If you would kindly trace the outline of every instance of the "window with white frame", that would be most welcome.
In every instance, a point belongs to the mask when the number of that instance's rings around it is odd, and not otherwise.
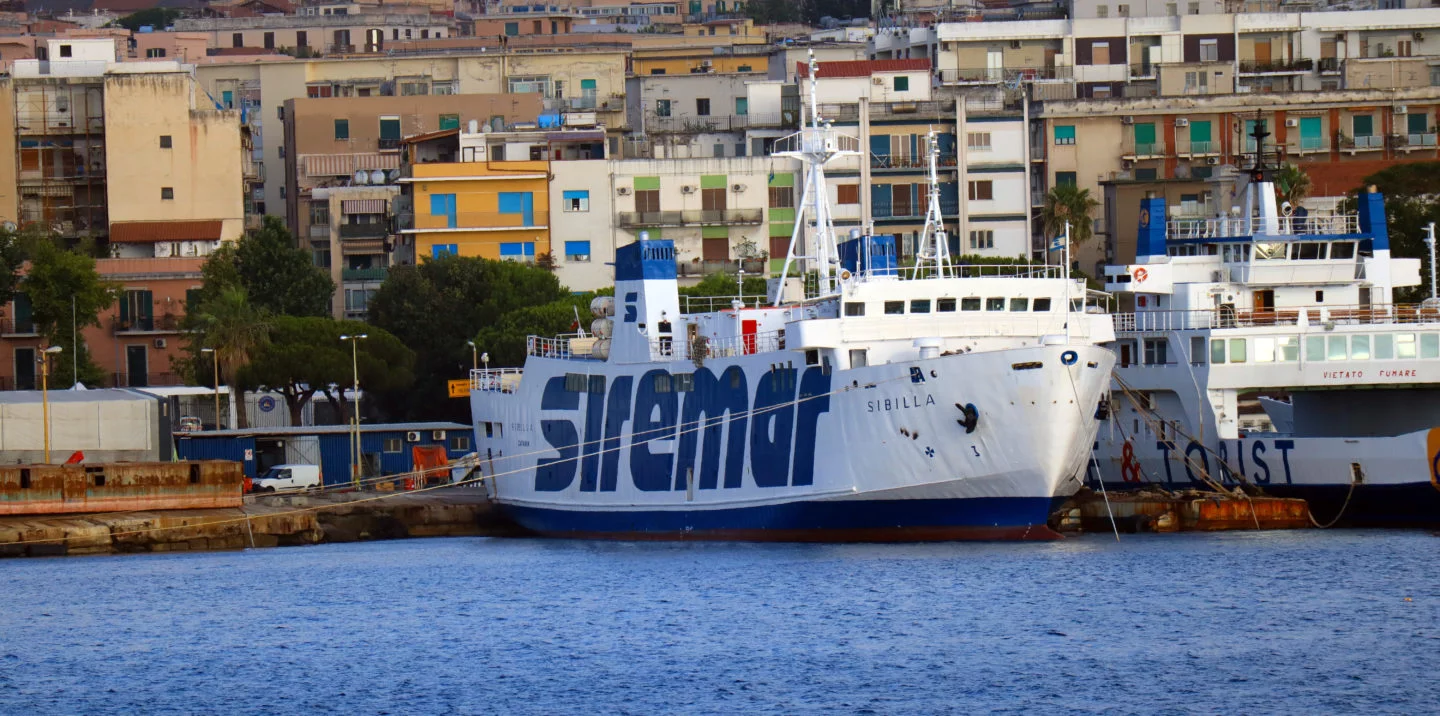
[[[563,192],[563,212],[587,212],[590,210],[589,203],[589,194],[588,190],[567,190]]]
[[[994,249],[994,230],[973,230],[969,232],[969,241],[971,250]]]

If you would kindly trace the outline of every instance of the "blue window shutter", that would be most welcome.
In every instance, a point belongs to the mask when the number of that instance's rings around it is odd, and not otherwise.
[[[521,195],[521,209],[523,226],[529,227],[534,226],[533,193],[526,192]]]
[[[871,189],[872,211],[874,216],[878,218],[886,218],[890,217],[892,213],[891,206],[891,189],[890,185],[884,185],[872,184]]]
[[[872,155],[886,157],[890,156],[891,142],[889,135],[879,134],[881,135],[872,135],[870,139],[870,151]]]
[[[523,255],[523,246],[519,243],[500,243],[500,254],[502,257],[511,256],[519,256]]]
[[[567,201],[577,199],[588,199],[589,190],[577,190],[573,191],[563,191],[563,198]]]
[[[533,258],[535,255],[535,248],[536,246],[535,242],[525,242],[523,246],[524,256]]]
[[[498,212],[504,214],[518,214],[523,212],[522,192],[501,192],[498,196]]]
[[[591,241],[565,241],[565,251],[566,255],[581,255],[588,256],[591,252]]]
[[[954,215],[958,214],[958,182],[949,182],[947,183],[941,183],[939,188],[941,209],[943,215]]]

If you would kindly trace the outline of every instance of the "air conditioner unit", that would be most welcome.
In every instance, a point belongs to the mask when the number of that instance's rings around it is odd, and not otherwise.
[[[407,431],[406,436],[406,442],[419,442],[420,438],[420,431]]]
[[[1395,107],[1394,114],[1408,114],[1408,106],[1402,105]]]
[[[1122,160],[1122,170],[1130,170],[1133,166],[1133,162],[1129,160]]]
[[[1220,162],[1218,157],[1206,157],[1206,163],[1211,166],[1218,165]]]
[[[1122,116],[1122,124],[1127,125],[1133,125],[1135,120],[1133,116]]]
[[[872,84],[876,86],[881,86],[885,85],[883,77],[872,77]]]
[[[691,194],[695,192],[697,188],[692,185],[685,185],[681,187],[681,192],[684,194]]]
[[[1298,127],[1298,119],[1292,118],[1287,118],[1285,121],[1285,127],[1290,128]]]
[[[1175,120],[1175,127],[1180,128],[1184,128],[1189,126],[1189,120],[1186,118],[1179,118]]]
[[[166,348],[168,344],[167,339],[163,338],[156,338],[153,342],[154,348],[158,349],[162,349]]]
[[[1416,41],[1423,41],[1425,36],[1423,32],[1417,31],[1412,34],[1413,39]]]
[[[627,196],[631,194],[631,188],[622,186],[617,188],[617,194],[621,196]]]
[[[432,440],[438,441],[442,441],[446,439],[446,431],[442,430],[436,430],[432,432]]]
[[[731,188],[733,192],[740,193],[746,191],[746,185],[737,183],[738,184],[733,184]]]

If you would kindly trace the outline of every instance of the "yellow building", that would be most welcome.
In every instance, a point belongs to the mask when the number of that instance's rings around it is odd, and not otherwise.
[[[549,217],[549,161],[483,161],[477,162],[413,164],[401,182],[410,184],[413,218],[401,232],[413,239],[416,258],[436,258],[448,253],[494,259],[534,262],[537,257],[551,252]]]

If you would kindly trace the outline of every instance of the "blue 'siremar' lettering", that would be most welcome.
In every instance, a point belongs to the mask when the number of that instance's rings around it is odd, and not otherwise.
[[[696,489],[742,488],[748,447],[750,471],[758,488],[813,484],[819,416],[830,411],[831,377],[817,367],[769,370],[754,385],[752,413],[751,384],[740,366],[730,366],[717,377],[709,367],[695,370],[692,389],[683,393],[661,389],[670,373],[657,369],[638,377],[622,376],[610,380],[607,391],[586,385],[582,443],[575,421],[554,414],[580,411],[580,392],[566,390],[564,376],[547,380],[540,408],[551,413],[541,421],[542,436],[559,455],[538,460],[535,490],[554,492],[570,488],[578,471],[580,491],[616,491],[623,440],[627,442],[631,477],[636,488],[646,491],[686,490],[692,475]],[[675,449],[664,449],[659,441],[676,440]]]

